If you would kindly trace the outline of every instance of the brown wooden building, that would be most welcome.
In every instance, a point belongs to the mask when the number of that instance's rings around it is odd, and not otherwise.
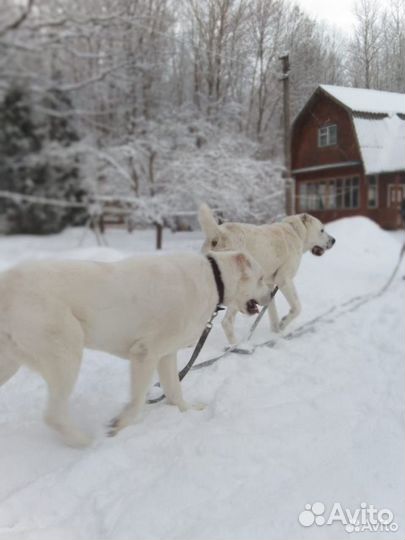
[[[295,180],[295,212],[309,212],[325,222],[347,216],[360,215],[368,216],[386,229],[400,228],[399,204],[405,196],[405,94],[363,89],[320,85],[293,122],[291,138],[291,156],[292,174]]]

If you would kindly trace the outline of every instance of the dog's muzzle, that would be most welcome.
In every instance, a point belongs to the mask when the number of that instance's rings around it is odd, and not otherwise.
[[[313,255],[320,256],[324,255],[325,249],[320,246],[317,246],[317,245],[313,247],[311,251]]]
[[[331,249],[335,243],[336,242],[335,238],[334,238],[330,236],[328,240],[326,248],[316,245],[313,247],[311,251],[313,255],[320,256],[322,256],[325,252],[326,249]]]
[[[248,314],[253,315],[259,313],[259,309],[258,304],[255,299],[251,299],[247,302],[246,303],[246,310]]]

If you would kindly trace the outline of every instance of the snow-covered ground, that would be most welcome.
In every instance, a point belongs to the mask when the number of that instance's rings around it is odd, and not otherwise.
[[[65,540],[128,539],[180,539],[341,540],[350,536],[341,523],[302,526],[297,519],[307,503],[324,503],[326,519],[335,502],[354,512],[362,503],[392,510],[398,532],[352,532],[358,539],[403,539],[405,526],[404,465],[405,456],[404,409],[404,265],[387,292],[360,305],[361,299],[345,304],[354,297],[376,292],[388,278],[396,262],[402,240],[400,233],[387,233],[365,218],[351,218],[330,224],[327,228],[337,239],[336,247],[321,258],[305,255],[296,283],[304,309],[292,330],[322,313],[329,313],[313,325],[313,330],[293,340],[278,337],[274,348],[258,347],[252,356],[231,355],[211,367],[189,373],[182,385],[187,399],[207,402],[206,410],[183,413],[163,403],[145,407],[142,421],[113,438],[104,437],[105,425],[119,410],[128,396],[127,362],[88,350],[72,401],[72,410],[79,423],[96,437],[93,446],[82,451],[64,447],[41,421],[46,386],[38,376],[23,369],[0,389],[0,539]],[[98,248],[89,233],[82,248],[76,247],[83,231],[75,229],[53,237],[9,237],[0,239],[0,266],[1,270],[27,258],[67,257],[109,260],[153,249],[153,232],[108,231],[109,248]],[[199,233],[165,233],[164,250],[198,250],[202,241]],[[202,353],[202,361],[222,350],[226,342],[218,321]],[[263,320],[253,340],[258,343],[271,337],[267,322]],[[236,328],[242,338],[252,320],[239,315]],[[181,352],[180,363],[187,361],[190,349]],[[281,313],[286,305],[278,299]]]

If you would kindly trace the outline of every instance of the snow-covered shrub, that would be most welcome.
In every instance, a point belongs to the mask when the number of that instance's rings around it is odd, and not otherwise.
[[[173,216],[185,215],[195,213],[202,201],[220,210],[225,218],[259,223],[272,220],[284,213],[284,194],[281,165],[272,161],[259,159],[258,145],[242,134],[234,135],[225,127],[220,127],[187,111],[180,115],[173,116],[168,113],[160,122],[151,121],[139,123],[136,132],[118,144],[111,145],[94,151],[97,157],[98,192],[103,195],[115,195],[135,197],[133,223],[137,225],[171,222]],[[190,223],[196,222],[190,218]]]
[[[259,159],[257,144],[241,134],[232,134],[227,130],[199,121],[187,126],[181,137],[177,134],[177,145],[172,151],[170,157],[163,160],[157,175],[157,183],[160,189],[166,196],[167,203],[172,212],[196,209],[201,202],[205,202],[221,211],[222,215],[227,219],[246,221],[259,223],[271,220],[284,212],[284,195],[281,164]]]

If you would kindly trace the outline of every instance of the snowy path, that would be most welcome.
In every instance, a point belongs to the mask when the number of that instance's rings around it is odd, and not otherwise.
[[[198,539],[341,540],[348,536],[341,524],[302,527],[296,519],[306,504],[321,500],[329,509],[335,501],[354,510],[363,502],[391,509],[399,526],[398,533],[358,533],[359,539],[403,539],[405,523],[404,463],[405,455],[404,414],[404,284],[399,275],[386,293],[352,311],[340,306],[352,297],[377,291],[389,275],[401,247],[398,233],[387,233],[363,218],[339,221],[327,227],[337,239],[336,247],[321,259],[305,255],[297,284],[304,308],[292,331],[322,313],[330,312],[308,332],[291,341],[277,336],[273,348],[259,347],[252,356],[230,355],[211,367],[191,372],[182,383],[187,399],[207,402],[205,411],[181,413],[163,403],[145,408],[142,421],[112,439],[104,438],[104,426],[126,400],[128,387],[126,362],[88,350],[72,404],[73,413],[83,427],[95,435],[95,445],[83,451],[64,448],[40,421],[46,388],[37,376],[23,369],[0,390],[0,539],[68,540],[85,539]],[[150,233],[136,233],[132,238],[113,231],[110,236],[114,250],[89,247],[73,249],[80,231],[70,231],[60,236],[45,238],[0,238],[0,264],[4,268],[24,258],[58,256],[110,259],[152,247]],[[198,234],[177,234],[167,239],[167,249],[198,249],[200,241]],[[218,322],[202,354],[202,361],[220,352],[226,342]],[[265,319],[253,339],[257,343],[271,339]],[[238,335],[244,335],[252,321],[240,315],[237,321]],[[189,358],[190,349],[181,352],[182,364]],[[286,305],[278,299],[281,313]]]

